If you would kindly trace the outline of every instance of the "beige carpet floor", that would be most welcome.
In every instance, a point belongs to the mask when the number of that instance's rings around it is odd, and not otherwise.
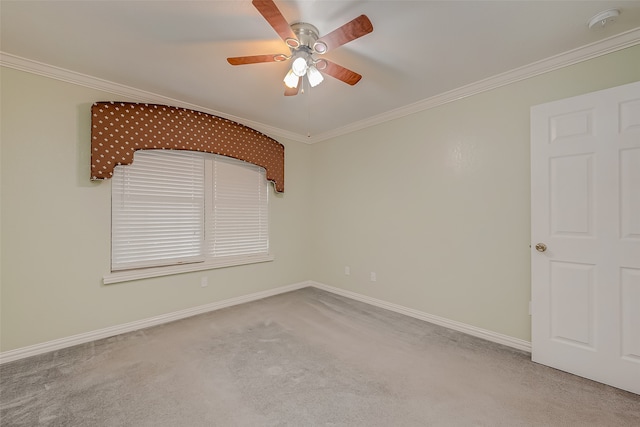
[[[532,363],[529,354],[308,287],[301,290],[151,328],[1,365],[0,426],[413,426],[640,426],[640,396]]]

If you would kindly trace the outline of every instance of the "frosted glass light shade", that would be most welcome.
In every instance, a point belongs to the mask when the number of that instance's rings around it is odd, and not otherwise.
[[[298,76],[294,74],[293,70],[289,70],[284,79],[284,82],[287,87],[292,88],[296,88],[298,85],[299,80],[299,76]]]
[[[306,58],[299,56],[294,60],[292,64],[292,68],[291,68],[294,74],[299,77],[304,76],[307,71],[308,67]]]
[[[312,65],[308,68],[307,75],[308,80],[311,87],[314,87],[321,83],[324,79],[322,75],[317,69],[316,67]]]

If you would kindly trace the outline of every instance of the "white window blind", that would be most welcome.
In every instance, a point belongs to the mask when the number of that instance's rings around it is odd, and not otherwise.
[[[203,261],[204,229],[204,197],[205,191],[204,158],[197,153],[176,151],[152,150],[141,150],[134,153],[134,162],[130,165],[115,167],[112,185],[112,271],[117,270]]]
[[[264,253],[268,253],[268,194],[264,169],[260,167],[233,159],[221,156],[214,156],[213,167],[213,196],[207,206],[207,232],[210,237],[208,241],[208,254],[211,258]]]
[[[112,271],[126,270],[193,263],[202,263],[212,267],[244,263],[243,259],[268,254],[269,247],[268,230],[268,187],[263,168],[230,158],[205,153],[171,150],[142,150],[136,152],[133,164],[115,167],[112,185]]]

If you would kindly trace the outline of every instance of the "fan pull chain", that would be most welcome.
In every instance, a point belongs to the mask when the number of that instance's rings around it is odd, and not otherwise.
[[[306,97],[307,109],[307,130],[307,137],[311,139],[311,132],[310,128],[311,118],[311,113],[310,111],[311,107],[311,103],[309,97],[311,91],[309,91],[309,95],[308,93]],[[304,82],[303,84],[303,89],[304,87]]]

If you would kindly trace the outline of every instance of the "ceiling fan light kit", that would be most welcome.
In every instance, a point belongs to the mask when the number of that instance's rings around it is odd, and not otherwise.
[[[365,15],[361,15],[323,37],[319,37],[318,29],[309,23],[299,22],[289,25],[275,4],[273,0],[255,0],[251,2],[283,40],[291,51],[291,55],[282,54],[245,56],[226,58],[231,65],[240,65],[270,62],[280,62],[292,60],[292,65],[284,78],[286,96],[297,95],[301,80],[306,76],[308,82],[311,87],[315,87],[323,81],[324,77],[320,70],[331,76],[353,86],[360,80],[362,76],[346,68],[325,59],[315,59],[314,54],[322,55],[331,50],[365,35],[373,31],[373,27],[370,21]]]

